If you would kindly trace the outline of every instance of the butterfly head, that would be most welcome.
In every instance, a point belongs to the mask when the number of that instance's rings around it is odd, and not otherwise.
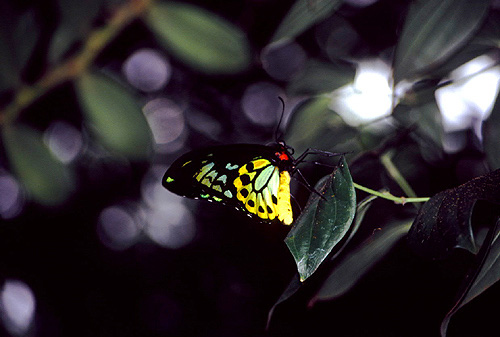
[[[274,153],[277,165],[282,170],[287,170],[289,171],[295,169],[295,160],[293,156],[294,152],[294,149],[286,144],[286,143],[282,141],[278,141],[275,145],[275,153]]]

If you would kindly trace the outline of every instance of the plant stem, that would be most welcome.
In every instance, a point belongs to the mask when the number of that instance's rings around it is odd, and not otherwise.
[[[103,49],[132,21],[144,13],[150,6],[154,0],[129,0],[115,10],[104,27],[96,29],[90,33],[83,46],[80,52],[71,58],[53,67],[35,83],[31,85],[22,85],[17,91],[11,103],[6,106],[0,113],[0,125],[14,122],[22,111],[48,92],[55,87],[67,81],[78,77],[88,69]]]
[[[383,154],[380,158],[381,163],[392,178],[399,186],[407,196],[411,198],[415,198],[416,194],[409,184],[397,168],[392,161],[392,157],[394,152],[391,150]]]
[[[358,189],[368,193],[385,199],[390,200],[397,204],[401,204],[403,205],[407,203],[414,203],[425,202],[429,200],[431,198],[427,197],[408,197],[410,198],[404,197],[397,197],[388,192],[384,191],[385,192],[380,192],[363,186],[356,183],[353,183],[354,187]]]

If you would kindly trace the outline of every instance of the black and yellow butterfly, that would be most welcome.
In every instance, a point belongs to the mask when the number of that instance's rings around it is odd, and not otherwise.
[[[176,194],[190,198],[199,198],[231,205],[251,216],[255,217],[264,222],[271,222],[277,219],[285,225],[290,225],[293,221],[293,215],[290,200],[290,186],[291,174],[296,170],[296,165],[302,161],[306,155],[318,152],[314,151],[307,151],[295,160],[293,156],[293,150],[283,142],[277,142],[273,145],[239,144],[218,146],[197,150],[184,154],[173,163],[164,175],[162,183],[167,189]]]

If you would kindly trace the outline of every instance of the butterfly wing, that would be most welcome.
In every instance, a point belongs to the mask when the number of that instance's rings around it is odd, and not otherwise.
[[[276,158],[274,148],[268,146],[251,144],[238,144],[207,148],[190,152],[177,159],[166,172],[162,184],[170,191],[179,195],[195,199],[199,198],[231,205],[251,216],[255,216],[262,221],[272,221],[278,217],[278,199],[280,187],[280,171]]]

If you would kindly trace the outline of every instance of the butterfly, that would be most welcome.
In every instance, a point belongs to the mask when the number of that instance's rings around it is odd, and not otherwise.
[[[238,144],[217,146],[191,151],[178,158],[165,173],[162,182],[163,186],[173,193],[190,198],[207,200],[233,206],[250,216],[256,218],[262,222],[272,222],[277,220],[286,225],[290,225],[293,221],[293,214],[290,199],[290,188],[291,174],[295,172],[297,164],[303,161],[306,155],[314,153],[328,153],[309,149],[295,160],[293,156],[293,149],[280,140],[272,145],[248,144]]]

